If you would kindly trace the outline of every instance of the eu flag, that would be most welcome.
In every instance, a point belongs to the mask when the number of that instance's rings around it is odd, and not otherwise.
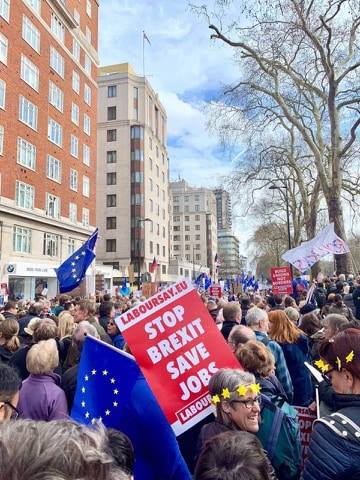
[[[95,246],[98,234],[98,229],[96,229],[86,242],[75,252],[62,263],[59,268],[55,269],[55,270],[59,284],[60,293],[65,293],[70,291],[79,286],[86,274],[86,272],[96,255],[93,250]]]
[[[77,388],[71,416],[74,420],[84,424],[92,424],[99,418],[105,426],[120,430],[128,436],[132,442],[134,447],[136,460],[135,467],[135,480],[190,480],[191,476],[181,455],[176,438],[146,381],[133,357],[88,335],[85,341],[82,351],[77,380]]]

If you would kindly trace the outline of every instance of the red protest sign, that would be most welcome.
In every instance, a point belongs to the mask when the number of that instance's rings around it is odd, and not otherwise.
[[[176,435],[180,434],[207,416],[213,409],[207,386],[211,376],[221,367],[240,368],[239,364],[189,280],[183,280],[160,292],[125,313],[116,319],[117,324],[129,346]]]
[[[310,441],[310,435],[312,431],[312,427],[313,423],[317,416],[307,407],[295,406],[298,413],[298,420],[300,432],[301,442],[302,464],[302,469],[307,456],[307,452]]]
[[[282,267],[272,267],[271,269],[272,291],[274,294],[287,295],[292,293],[292,279],[291,270],[289,266]]]
[[[217,298],[221,298],[222,294],[222,290],[220,285],[213,285],[209,287],[209,292],[210,296],[217,297]]]

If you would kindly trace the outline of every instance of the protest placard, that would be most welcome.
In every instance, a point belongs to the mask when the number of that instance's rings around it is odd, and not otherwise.
[[[289,266],[282,267],[272,267],[271,270],[272,290],[273,294],[288,295],[292,293],[292,279],[291,270]]]
[[[213,284],[215,285],[211,285],[209,289],[209,295],[213,297],[220,298],[221,298],[222,294],[222,290],[221,285],[217,285]]]
[[[213,411],[208,390],[208,383],[212,375],[221,367],[240,368],[239,364],[189,280],[182,280],[163,291],[157,293],[147,300],[121,315],[116,320],[118,326],[129,346],[176,435],[183,433]]]
[[[312,426],[314,421],[316,418],[316,414],[307,407],[295,406],[298,413],[298,420],[300,432],[301,449],[302,467],[307,456],[307,451],[309,446],[310,440],[310,435],[312,430]]]

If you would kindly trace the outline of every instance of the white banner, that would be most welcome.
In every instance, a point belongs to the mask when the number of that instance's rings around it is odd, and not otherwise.
[[[303,243],[301,245],[286,252],[282,257],[286,261],[290,263],[301,272],[304,272],[309,269],[312,265],[325,256],[329,254],[344,254],[349,253],[349,248],[344,240],[337,236],[334,230],[334,224],[332,223],[319,232],[319,234],[313,239]]]

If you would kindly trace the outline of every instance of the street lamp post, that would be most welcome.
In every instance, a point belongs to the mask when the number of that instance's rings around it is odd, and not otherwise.
[[[140,219],[137,219],[137,233],[136,237],[137,241],[137,253],[138,273],[138,290],[140,290],[141,284],[141,250],[140,245],[141,237],[140,232],[141,224],[147,222],[151,222],[153,221],[149,218],[143,218],[145,219],[138,218]]]
[[[285,190],[286,213],[287,219],[287,226],[288,246],[289,250],[291,250],[292,246],[291,242],[290,221],[289,202],[288,193],[288,189],[286,185],[284,186],[272,185],[268,188],[271,190]],[[292,266],[290,263],[291,274],[293,273]]]

